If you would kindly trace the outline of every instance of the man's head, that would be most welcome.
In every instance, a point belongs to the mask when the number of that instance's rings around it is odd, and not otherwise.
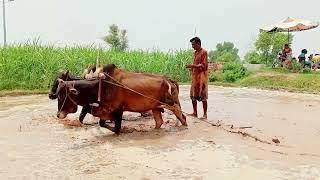
[[[285,44],[284,46],[285,48],[289,48],[289,44]]]
[[[307,54],[307,50],[305,49],[304,49],[300,52],[306,54]]]
[[[311,54],[308,56],[308,57],[310,61],[313,57],[313,54]]]
[[[202,49],[201,48],[201,41],[199,37],[195,37],[190,40],[190,41],[192,45],[192,48],[197,51],[198,50]]]

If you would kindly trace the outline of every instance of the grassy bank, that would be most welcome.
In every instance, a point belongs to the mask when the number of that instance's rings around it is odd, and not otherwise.
[[[23,44],[0,49],[0,90],[12,90],[16,89],[21,90],[47,90],[53,79],[59,71],[70,70],[72,73],[80,75],[88,64],[94,64],[98,55],[101,63],[105,64],[110,63],[114,63],[120,67],[128,70],[164,74],[181,82],[187,82],[191,79],[189,73],[184,66],[192,60],[192,51],[183,50],[166,53],[158,51],[138,51],[120,52],[104,50],[91,47],[69,47],[61,48],[50,46],[43,46],[28,44]]]
[[[15,96],[30,95],[48,94],[48,90],[4,90],[0,91],[0,97],[7,96]]]
[[[285,90],[293,92],[316,93],[320,93],[320,74],[318,73],[310,73],[306,74],[302,73],[290,73],[271,71],[263,71],[261,72],[253,73],[236,83],[240,86],[251,87],[252,87],[264,89],[279,90]]]
[[[209,75],[210,84],[221,86],[234,87],[249,87],[262,89],[277,90],[284,90],[293,92],[312,93],[320,93],[320,73],[316,72],[300,73],[292,73],[285,69],[266,69],[256,72],[250,72],[245,76],[233,82],[228,82],[224,77],[224,73],[220,72],[211,73],[210,77]]]

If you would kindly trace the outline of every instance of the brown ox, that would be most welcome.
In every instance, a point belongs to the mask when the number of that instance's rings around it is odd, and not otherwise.
[[[107,78],[101,82],[101,101],[99,107],[92,107],[92,115],[99,117],[102,119],[112,119],[115,123],[115,127],[111,128],[107,125],[102,125],[118,134],[120,133],[122,116],[124,111],[141,112],[152,110],[152,111],[156,124],[155,128],[160,128],[163,123],[161,112],[163,107],[164,108],[171,110],[180,121],[182,125],[187,125],[186,118],[182,113],[178,96],[179,93],[177,84],[163,76],[140,73],[127,72],[117,68],[113,65],[107,67],[106,72],[114,77],[121,80],[121,84],[125,84],[126,88],[118,84],[107,76]],[[57,92],[58,98],[58,109],[57,118],[65,118],[70,113],[75,113],[77,110],[77,105],[84,104],[91,104],[96,102],[98,94],[99,80],[85,81],[87,80],[71,81],[67,81],[59,80],[59,84]]]
[[[112,75],[116,74],[112,72],[116,69],[116,66],[113,64],[107,64],[105,65],[101,65],[97,67],[96,65],[88,65],[86,69],[84,71],[82,75],[84,78],[89,80],[93,78],[97,78],[99,75],[99,73],[106,73],[112,76]],[[148,111],[150,112],[140,112],[141,116],[144,117],[150,116],[152,115],[152,111]],[[114,79],[123,83],[119,77],[113,77]],[[105,121],[106,120],[102,120],[100,121]],[[102,123],[104,122],[100,122]]]

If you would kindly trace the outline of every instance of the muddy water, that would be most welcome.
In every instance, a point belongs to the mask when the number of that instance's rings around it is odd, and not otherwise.
[[[177,127],[175,118],[169,113],[164,113],[165,124],[161,130],[154,130],[154,121],[150,118],[141,118],[137,113],[126,113],[123,128],[133,132],[116,136],[107,130],[99,127],[96,119],[89,115],[85,119],[86,125],[79,125],[76,120],[79,114],[69,115],[66,120],[59,120],[55,118],[57,102],[50,100],[45,96],[0,97],[0,179],[170,179],[191,179],[195,180],[206,179],[257,179],[261,180],[280,179],[320,179],[320,123],[318,117],[320,113],[320,96],[248,89],[211,87],[209,92],[209,121],[214,123],[221,122],[225,128],[233,125],[234,128],[246,126],[252,127],[241,131],[269,142],[274,138],[280,139],[280,145],[257,142],[252,138],[226,132],[220,127],[214,127],[196,119],[188,118],[189,128]],[[183,110],[189,112],[192,108],[188,96],[189,86],[181,86],[181,101]],[[200,108],[199,116],[203,114]]]

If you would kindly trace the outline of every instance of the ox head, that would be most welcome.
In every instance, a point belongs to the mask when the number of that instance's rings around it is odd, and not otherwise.
[[[57,116],[59,119],[63,119],[64,118],[70,113],[75,113],[77,112],[78,102],[77,103],[79,92],[74,87],[74,82],[66,82],[61,79],[57,79],[58,83],[58,87],[57,88],[56,93],[58,100],[58,109]]]
[[[53,100],[57,98],[57,90],[59,83],[58,79],[65,80],[63,81],[70,80],[69,73],[69,71],[65,71],[67,72],[63,72],[58,75],[54,80],[49,94],[49,98]]]
[[[114,72],[116,68],[117,70],[117,66],[114,64],[106,64],[108,65],[104,65],[103,68],[103,72],[108,73],[106,74],[112,75]]]

